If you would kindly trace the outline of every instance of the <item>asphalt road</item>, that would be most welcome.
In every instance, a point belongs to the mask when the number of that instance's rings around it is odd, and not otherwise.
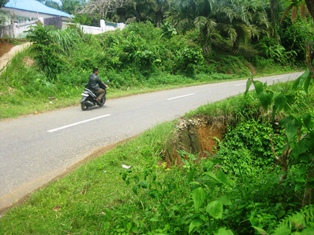
[[[13,204],[31,192],[42,186],[58,176],[66,173],[76,164],[85,159],[97,150],[137,135],[160,123],[178,118],[200,106],[230,97],[244,92],[246,80],[235,81],[183,88],[108,100],[103,108],[96,107],[82,112],[80,106],[72,107],[41,114],[25,116],[16,119],[0,121],[0,210]],[[259,79],[270,84],[280,81],[294,80],[302,73],[292,73],[294,74],[281,75]]]

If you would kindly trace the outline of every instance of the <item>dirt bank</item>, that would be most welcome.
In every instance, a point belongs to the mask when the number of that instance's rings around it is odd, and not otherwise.
[[[216,118],[212,118],[208,116],[196,116],[188,119],[180,118],[178,122],[175,135],[165,148],[163,154],[164,161],[166,162],[168,167],[172,165],[181,164],[181,159],[180,152],[190,153],[194,154],[200,158],[208,157],[216,153],[217,147],[217,142],[222,139],[226,131],[226,122]]]
[[[19,52],[23,50],[28,47],[32,43],[28,42],[19,45],[15,45],[8,42],[2,39],[0,39],[0,74],[3,70],[4,72],[5,67],[12,58]]]

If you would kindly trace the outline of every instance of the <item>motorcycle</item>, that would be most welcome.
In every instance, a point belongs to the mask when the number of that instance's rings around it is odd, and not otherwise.
[[[87,88],[87,83],[85,86],[84,90],[82,94],[82,98],[80,104],[81,102],[81,109],[84,111],[93,106],[97,105],[100,107],[101,107],[105,104],[106,100],[106,89],[107,87],[103,82],[101,88],[105,90],[105,94],[103,96],[100,101],[98,101],[96,100],[97,96],[93,91]]]

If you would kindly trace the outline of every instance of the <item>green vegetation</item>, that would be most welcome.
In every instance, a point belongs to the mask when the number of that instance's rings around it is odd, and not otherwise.
[[[252,73],[258,75],[281,73],[295,70],[298,62],[292,63],[292,60],[287,59],[284,50],[271,54],[269,49],[266,55],[255,49],[253,45],[241,46],[238,56],[230,54],[231,46],[225,40],[213,42],[212,46],[216,50],[211,52],[211,56],[204,54],[200,45],[195,39],[198,31],[191,31],[185,35],[179,34],[168,34],[168,27],[155,28],[151,23],[136,23],[129,26],[125,29],[94,36],[84,34],[76,28],[68,28],[62,31],[47,27],[37,26],[28,34],[28,39],[33,43],[30,48],[17,55],[0,75],[0,97],[1,109],[0,118],[16,117],[18,115],[49,110],[67,105],[78,105],[83,87],[93,67],[99,67],[102,81],[110,80],[109,98],[138,92],[144,92],[153,90],[164,89],[171,87],[213,82],[231,79],[248,78]]]
[[[199,159],[199,153],[178,151],[183,164],[169,166],[164,157],[165,149],[177,130],[175,121],[160,125],[146,132],[141,136],[118,146],[104,155],[85,164],[67,176],[34,193],[22,204],[7,211],[0,221],[0,234],[170,234],[215,234],[311,234],[314,230],[314,217],[312,192],[313,186],[313,157],[314,105],[313,87],[307,86],[306,80],[301,78],[295,82],[268,87],[252,80],[257,92],[253,92],[201,107],[186,116],[190,119],[198,115],[221,117],[228,129],[215,154]],[[122,164],[131,165],[130,169],[121,168]],[[264,92],[271,95],[266,98]]]
[[[253,85],[256,91],[202,107],[185,116],[190,119],[200,115],[220,119],[227,128],[214,154],[197,153],[177,150],[181,164],[171,165],[164,156],[177,133],[176,122],[165,123],[87,163],[68,175],[35,192],[21,204],[14,207],[5,212],[0,221],[0,234],[219,234],[314,234],[313,184],[314,122],[313,89],[310,73],[309,69],[293,84],[269,86],[248,78],[247,89]],[[128,14],[134,13],[143,21],[151,18],[151,22],[130,24],[126,29],[95,36],[85,35],[75,27],[60,31],[37,25],[27,37],[33,44],[30,49],[20,53],[0,76],[1,119],[35,111],[40,111],[77,103],[84,84],[93,66],[99,67],[102,80],[111,79],[111,97],[150,90],[235,79],[261,75],[287,72],[303,66],[305,54],[305,42],[310,42],[313,37],[313,21],[297,21],[293,26],[289,20],[284,20],[280,30],[276,20],[283,5],[278,6],[271,0],[269,8],[257,1],[171,1],[170,7],[163,11],[162,4],[138,4],[136,10],[129,6]],[[131,165],[131,169],[124,169],[121,164]],[[272,17],[268,17],[268,11],[272,13]]]

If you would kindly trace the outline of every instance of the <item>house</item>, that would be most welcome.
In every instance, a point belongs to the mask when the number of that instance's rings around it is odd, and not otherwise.
[[[105,22],[104,20],[100,20],[100,27],[96,27],[83,25],[79,25],[71,23],[73,16],[69,14],[47,6],[40,2],[35,0],[10,0],[4,7],[0,8],[0,37],[23,38],[26,36],[26,32],[30,27],[35,25],[39,21],[44,25],[53,25],[57,28],[65,28],[71,26],[79,26],[85,34],[98,34],[118,29],[122,30],[126,25],[123,23],[115,23]]]
[[[7,36],[9,37],[20,38],[25,36],[25,31],[27,31],[30,26],[35,25],[36,22],[39,21],[45,25],[49,25],[53,24],[57,27],[61,28],[63,22],[69,22],[74,17],[69,14],[53,8],[49,7],[38,1],[34,0],[11,0],[3,6],[5,7],[0,8],[0,23],[2,22],[2,26],[0,25],[0,37]]]
[[[72,17],[74,17],[69,14],[53,8],[49,7],[38,1],[34,0],[10,0],[9,2],[5,4],[5,5],[1,10],[9,12],[15,19],[20,19],[25,18],[30,19],[30,18],[34,19],[43,18],[50,18],[58,16],[62,18],[62,21],[69,21]]]

